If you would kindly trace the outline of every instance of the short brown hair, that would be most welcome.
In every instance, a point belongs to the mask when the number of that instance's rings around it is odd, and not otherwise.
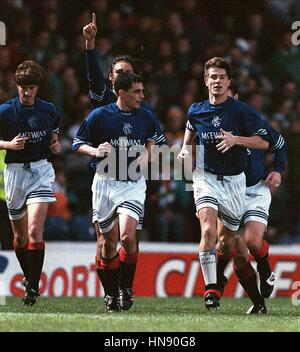
[[[239,94],[239,92],[237,82],[233,79],[232,78],[229,86],[229,89],[231,92],[233,96],[237,94]]]
[[[227,75],[230,80],[231,76],[231,67],[229,63],[224,59],[220,57],[213,57],[213,58],[207,61],[204,66],[204,79],[206,79],[208,75],[208,70],[211,68],[220,68],[225,70]]]
[[[44,79],[45,73],[44,69],[37,63],[36,62],[31,60],[27,60],[20,64],[17,68],[15,74],[15,82],[19,85],[40,85]]]

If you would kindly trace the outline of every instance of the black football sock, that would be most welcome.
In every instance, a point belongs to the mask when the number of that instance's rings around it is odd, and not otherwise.
[[[119,287],[122,288],[132,288],[133,286],[134,279],[139,252],[137,251],[133,254],[126,254],[123,248],[124,247],[121,247],[119,252],[120,256],[120,264],[119,283]]]
[[[23,247],[22,248],[17,245],[15,241],[13,243],[16,256],[19,262],[21,268],[26,279],[28,280],[28,243]]]
[[[117,254],[114,258],[108,259],[103,258],[99,261],[100,260],[96,260],[97,269],[97,273],[103,287],[105,295],[114,296],[118,295],[118,288],[119,282],[118,284],[119,274],[119,254]],[[100,268],[99,266],[100,263]]]
[[[29,288],[33,289],[38,292],[39,288],[39,282],[42,270],[44,260],[45,250],[45,243],[43,242],[36,242],[38,243],[29,242],[28,249],[28,276]]]
[[[260,293],[258,289],[255,272],[250,262],[248,260],[247,264],[240,268],[235,268],[235,272],[238,278],[241,285],[244,289],[253,303],[254,304],[264,304],[264,300]]]

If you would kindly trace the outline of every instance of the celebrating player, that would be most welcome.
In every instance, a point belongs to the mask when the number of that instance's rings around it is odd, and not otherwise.
[[[127,72],[136,72],[137,70],[136,60],[128,55],[122,55],[115,57],[111,66],[109,75],[109,79],[112,85],[112,89],[107,87],[105,79],[100,67],[99,60],[95,47],[95,40],[97,33],[96,14],[93,13],[91,22],[83,28],[83,34],[86,40],[86,55],[87,75],[89,86],[89,96],[94,109],[117,101],[117,95],[114,86],[115,81],[120,73]],[[130,263],[123,262],[123,258],[121,258],[120,271],[120,304],[122,308],[126,310],[130,308],[132,304],[132,293],[130,288],[126,287],[126,283],[124,279],[127,275],[127,271],[131,272]],[[156,131],[154,139],[156,144],[159,145],[167,144],[166,140],[161,130],[157,116],[151,107],[142,102],[142,107],[150,112],[154,121]],[[137,245],[140,237],[139,233],[142,228],[144,213],[144,209],[137,228]],[[98,240],[98,246],[102,245],[101,236]],[[98,253],[102,253],[100,249]]]
[[[287,159],[286,152],[286,144],[282,136],[274,130],[270,124],[264,119],[263,124],[267,132],[270,146],[274,156],[274,169],[268,175],[265,166],[265,159],[266,155],[265,151],[259,150],[247,150],[247,167],[245,171],[246,177],[246,194],[243,218],[242,217],[243,233],[243,238],[236,237],[235,250],[233,254],[234,267],[240,283],[247,293],[253,304],[246,313],[248,314],[262,314],[266,313],[266,309],[264,299],[269,297],[273,291],[275,280],[275,275],[271,270],[268,258],[268,253],[269,245],[263,238],[265,233],[268,221],[269,209],[271,201],[271,193],[277,190],[281,183],[281,174],[284,170]],[[222,251],[217,251],[218,261],[217,268],[218,282],[221,286],[221,292],[224,288],[223,286],[226,281],[224,278],[224,270],[231,257],[223,255]],[[248,249],[257,262],[257,268],[260,278],[260,294],[257,285],[255,272],[248,259]],[[233,80],[229,87],[229,95],[238,100],[238,93],[236,85]],[[216,246],[219,248],[220,244]]]
[[[114,85],[118,98],[117,102],[93,110],[83,122],[77,134],[73,144],[73,150],[97,158],[97,166],[92,187],[93,197],[93,218],[98,238],[96,256],[97,271],[105,292],[105,304],[108,312],[115,312],[120,310],[119,290],[129,290],[130,300],[125,308],[129,309],[132,304],[132,289],[138,255],[138,248],[135,235],[137,226],[142,214],[145,198],[146,185],[144,177],[138,174],[137,180],[130,174],[130,166],[134,161],[141,165],[148,162],[149,153],[144,152],[138,158],[134,153],[135,148],[139,149],[145,145],[150,152],[151,146],[155,144],[155,126],[151,112],[140,106],[143,98],[143,86],[141,77],[131,72],[126,72],[118,75]],[[107,170],[112,166],[115,172],[108,174],[102,164],[107,157]],[[117,246],[119,233],[120,233],[121,247],[118,253]],[[122,278],[119,283],[119,273],[123,269]],[[109,159],[111,154],[113,158]]]
[[[194,175],[194,197],[202,234],[199,249],[199,257],[205,283],[205,291],[204,295],[205,305],[208,309],[218,307],[221,294],[217,284],[216,257],[215,245],[217,238],[217,216],[221,221],[219,236],[221,244],[220,250],[225,254],[231,253],[234,245],[234,237],[237,230],[243,213],[246,185],[244,170],[246,166],[246,148],[268,149],[268,142],[263,139],[266,135],[266,131],[262,126],[261,118],[254,110],[247,105],[228,96],[228,88],[230,84],[231,72],[230,66],[224,59],[215,57],[205,63],[204,72],[204,80],[209,92],[209,99],[201,102],[192,104],[188,112],[188,119],[182,149],[177,158],[184,159],[190,155],[188,146],[192,143],[198,131],[200,147],[201,146]]]
[[[0,105],[0,148],[7,151],[5,161],[7,165],[4,174],[7,207],[13,230],[14,238],[14,246],[16,255],[24,274],[24,284],[26,291],[23,300],[25,305],[34,305],[39,292],[39,282],[44,259],[45,245],[43,238],[43,228],[48,209],[49,202],[54,202],[55,198],[51,188],[54,181],[54,171],[51,163],[47,161],[50,151],[57,153],[61,148],[58,138],[60,116],[53,104],[42,100],[36,97],[38,89],[43,80],[44,74],[42,67],[33,61],[25,61],[16,68],[15,76],[19,97]]]

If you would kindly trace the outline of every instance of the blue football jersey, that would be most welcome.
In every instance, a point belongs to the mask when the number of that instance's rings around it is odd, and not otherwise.
[[[113,90],[107,87],[104,76],[100,67],[99,60],[96,49],[92,50],[86,50],[85,56],[87,68],[87,76],[89,88],[89,97],[92,103],[93,108],[95,108],[107,105],[113,103],[117,101],[117,97]],[[163,145],[168,144],[163,134],[156,114],[152,108],[148,105],[142,102],[142,106],[152,114],[155,125],[156,132],[155,143],[158,145]]]
[[[5,161],[7,163],[23,163],[37,161],[43,159],[47,159],[51,154],[49,147],[52,135],[52,133],[59,133],[60,115],[55,107],[52,103],[36,98],[35,104],[31,107],[27,107],[21,104],[18,97],[0,105],[0,139],[7,141],[11,141],[19,134],[27,138],[24,149],[16,151],[7,150]]]
[[[199,143],[201,147],[197,159],[197,166],[211,173],[219,175],[237,175],[244,171],[246,167],[247,149],[237,146],[233,147],[223,154],[217,150],[216,145],[222,141],[220,138],[220,128],[235,135],[242,136],[249,136],[258,135],[267,140],[267,132],[258,113],[248,105],[232,98],[228,97],[226,101],[218,105],[213,105],[207,100],[197,103],[192,104],[188,112],[188,118],[186,126],[189,130],[197,132],[199,137]]]
[[[265,179],[267,175],[267,171],[265,165],[266,151],[261,150],[247,149],[247,167],[245,172],[246,176],[246,180],[247,188],[256,184],[261,180]],[[284,171],[287,160],[287,146],[283,137],[270,125],[268,121],[263,120],[263,125],[265,126],[268,136],[270,147],[271,148],[274,160],[273,163],[274,164],[273,171],[276,171],[280,173]]]
[[[135,150],[140,151],[147,141],[154,141],[156,133],[153,118],[150,112],[142,107],[129,112],[120,110],[117,105],[114,103],[93,110],[85,119],[82,123],[73,142],[73,151],[75,151],[81,146],[86,144],[96,148],[102,143],[107,142],[113,146],[116,152],[115,179],[121,179],[119,167],[119,159],[126,157],[126,162],[122,164],[128,167],[139,155],[139,153],[130,153]],[[104,160],[104,157],[92,161],[92,166],[95,167],[99,161]],[[128,179],[127,169],[126,174],[124,179]],[[124,175],[124,169],[121,174]]]

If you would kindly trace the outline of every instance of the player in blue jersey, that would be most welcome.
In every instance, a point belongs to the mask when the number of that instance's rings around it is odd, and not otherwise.
[[[92,187],[93,197],[93,217],[98,239],[97,243],[96,260],[97,271],[105,292],[105,303],[107,312],[115,312],[120,310],[119,291],[129,291],[130,299],[122,309],[129,309],[133,303],[132,296],[132,289],[138,255],[138,248],[136,240],[136,229],[142,214],[145,198],[146,185],[144,177],[138,173],[133,175],[132,164],[136,163],[136,169],[148,162],[150,147],[155,144],[155,125],[151,113],[141,106],[143,95],[143,85],[140,76],[130,72],[126,72],[118,75],[115,81],[115,89],[118,95],[117,102],[93,110],[86,118],[81,125],[73,143],[73,150],[89,155],[97,159],[96,171]],[[121,249],[117,252],[117,245],[120,233]],[[140,156],[134,151],[139,151]]]
[[[39,282],[44,259],[45,247],[43,239],[43,229],[48,209],[49,202],[54,202],[55,198],[51,188],[54,181],[54,171],[51,163],[46,160],[52,152],[59,152],[61,147],[58,137],[60,120],[60,116],[53,104],[42,100],[36,97],[38,89],[44,78],[44,72],[41,66],[33,61],[25,61],[16,68],[15,76],[18,92],[18,97],[0,105],[0,148],[7,151],[5,159],[7,166],[4,173],[5,188],[8,211],[14,234],[14,246],[16,255],[24,274],[23,284],[27,288],[23,300],[24,304],[29,305],[35,304],[39,289]]]
[[[221,243],[221,249],[224,254],[231,253],[234,246],[234,238],[243,214],[246,185],[245,175],[246,161],[246,148],[268,149],[268,142],[264,140],[266,133],[259,115],[251,107],[228,96],[228,88],[230,84],[231,72],[229,64],[223,58],[213,58],[205,63],[204,70],[204,80],[209,92],[209,99],[199,103],[192,104],[188,112],[188,118],[183,145],[178,157],[183,159],[191,155],[189,147],[198,133],[200,148],[194,173],[194,197],[202,234],[199,249],[199,257],[205,284],[204,300],[206,308],[218,308],[221,295],[217,285],[216,254],[215,245],[218,233],[217,224],[217,216],[221,221],[219,236]]]
[[[107,86],[104,76],[100,67],[99,60],[95,47],[95,40],[97,33],[96,14],[92,13],[92,22],[83,27],[83,34],[86,40],[86,56],[87,74],[89,86],[89,95],[93,108],[95,108],[109,104],[117,101],[117,96],[114,87],[114,83],[119,74],[123,72],[137,72],[137,61],[129,55],[122,55],[115,57],[111,66],[109,74],[109,80],[112,85],[112,89]],[[158,119],[154,111],[150,106],[145,104],[142,101],[142,106],[151,112],[153,117],[156,129],[155,141],[157,145],[162,145],[167,144],[166,140],[161,130]],[[130,291],[120,290],[120,303],[122,308],[127,310],[131,303],[131,298]],[[140,230],[142,229],[143,219],[143,215],[137,228],[137,242],[139,242],[140,234]],[[122,276],[126,269],[120,271],[120,282],[123,281]]]
[[[97,33],[96,14],[92,13],[92,22],[83,27],[83,34],[86,40],[86,56],[87,74],[89,86],[89,95],[93,108],[103,106],[117,101],[117,96],[114,87],[114,83],[119,73],[126,72],[136,72],[138,75],[137,68],[137,60],[128,55],[121,55],[115,57],[111,66],[109,74],[109,79],[112,85],[112,89],[108,87],[99,63],[99,59],[95,47],[95,40]],[[156,128],[156,133],[155,142],[159,145],[167,144],[160,127],[158,119],[153,109],[142,101],[142,106],[153,114],[153,116]]]
[[[264,235],[268,221],[269,209],[271,201],[271,193],[277,190],[281,183],[281,173],[284,171],[287,160],[286,149],[286,144],[282,136],[276,131],[272,127],[266,120],[262,120],[268,134],[269,143],[274,157],[274,169],[268,175],[265,166],[265,159],[266,155],[265,151],[257,150],[247,150],[246,187],[246,197],[242,225],[244,225],[242,238],[239,236],[236,237],[235,250],[232,254],[234,262],[234,268],[241,284],[254,304],[252,305],[246,314],[262,314],[266,313],[266,308],[264,302],[264,298],[268,298],[271,294],[273,290],[275,281],[275,275],[271,270],[268,258],[268,253],[269,245],[264,239]],[[222,251],[218,251],[218,263],[217,267],[218,277],[218,282],[222,292],[226,281],[224,278],[224,270],[231,256],[224,256]],[[256,274],[248,259],[248,249],[257,262],[257,268],[260,278],[260,294],[257,285],[256,278]],[[229,88],[229,95],[238,100],[238,91],[235,82],[232,81]]]

